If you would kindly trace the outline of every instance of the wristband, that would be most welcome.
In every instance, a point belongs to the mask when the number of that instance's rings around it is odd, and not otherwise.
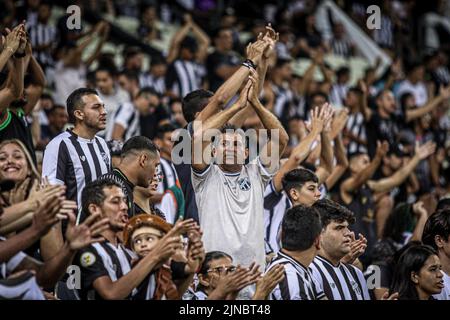
[[[249,59],[247,59],[241,64],[244,66],[250,69],[251,68],[255,70],[256,70],[257,66]]]
[[[14,58],[22,58],[26,56],[26,53],[24,52],[21,54],[20,54],[16,52],[14,55]]]

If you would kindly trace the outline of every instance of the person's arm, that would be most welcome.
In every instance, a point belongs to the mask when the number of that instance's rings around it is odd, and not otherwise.
[[[424,203],[421,201],[419,201],[414,204],[413,205],[412,210],[417,219],[417,221],[412,235],[409,241],[421,241],[424,228],[425,225],[428,218],[428,213],[424,206]]]
[[[436,145],[430,141],[420,146],[416,142],[415,153],[413,158],[405,165],[400,169],[395,172],[392,176],[376,181],[369,181],[368,184],[371,189],[376,192],[384,192],[388,191],[404,182],[411,172],[415,169],[419,162],[425,159],[432,154],[433,154],[436,148]]]
[[[369,106],[368,105],[368,90],[367,86],[363,80],[358,81],[358,85],[362,93],[360,101],[360,108],[362,114],[363,114],[365,122],[369,122],[370,121],[373,114],[373,113]]]
[[[324,108],[318,109],[317,107],[311,111],[311,130],[307,136],[293,149],[288,159],[277,172],[273,179],[273,184],[276,191],[279,192],[282,190],[282,180],[285,174],[290,171],[298,167],[298,165],[304,161],[308,156],[311,151],[311,147],[321,133],[323,129],[325,118]]]
[[[256,71],[258,75],[257,91],[258,95],[261,94],[264,84],[268,67],[269,60],[275,49],[275,45],[278,40],[278,35],[270,24],[266,27],[266,33],[263,37],[262,33],[258,36],[258,40],[266,41],[269,44],[264,52],[263,56],[260,62],[257,67]],[[255,115],[253,108],[248,104],[246,108],[236,114],[229,122],[240,129],[243,126],[247,119],[254,118],[251,120],[259,120]]]
[[[180,29],[176,31],[171,41],[170,46],[168,51],[167,62],[169,64],[173,62],[177,57],[179,53],[179,51],[180,45],[183,40],[188,34],[192,27],[192,20],[191,15],[187,14],[184,16],[185,22],[185,23]]]
[[[363,170],[354,177],[349,178],[343,182],[340,189],[341,197],[347,204],[351,202],[351,196],[348,194],[359,188],[371,178],[379,166],[383,157],[387,153],[389,146],[385,140],[382,144],[377,140],[377,147],[376,154],[374,158],[364,170]]]
[[[207,105],[199,114],[195,120],[204,121],[213,115],[222,110],[222,107],[234,96],[241,86],[243,82],[245,82],[249,74],[250,70],[247,66],[240,66],[234,74],[224,83],[218,89]],[[263,41],[257,41],[249,46],[247,58],[257,65],[259,64],[263,54],[268,44]]]
[[[28,67],[29,73],[32,79],[32,83],[27,87],[27,103],[24,108],[24,111],[26,115],[30,114],[33,110],[36,104],[41,96],[43,91],[46,84],[46,80],[45,75],[41,67],[37,61],[32,54],[31,43],[28,41],[26,50],[27,54],[30,58],[30,61]]]
[[[138,287],[141,282],[145,279],[150,272],[173,255],[181,246],[180,238],[177,234],[177,236],[166,234],[156,245],[148,255],[141,260],[126,274],[113,282],[109,276],[102,276],[94,280],[93,285],[94,289],[100,294],[103,299],[110,300],[117,300],[124,299],[129,296],[133,289]]]
[[[418,118],[419,118],[424,115],[431,112],[444,101],[449,99],[450,97],[450,84],[447,88],[441,87],[440,90],[440,94],[430,100],[422,107],[415,108],[406,110],[406,122],[409,122]]]
[[[333,150],[330,139],[331,121],[333,114],[333,109],[329,105],[326,107],[328,110],[325,117],[325,122],[324,129],[321,134],[321,145],[320,164],[315,173],[319,180],[319,184],[324,183],[331,173],[333,169],[333,163],[334,157]],[[325,108],[323,105],[322,108]]]
[[[123,141],[123,137],[125,132],[125,129],[121,124],[115,123],[113,127],[113,129],[111,137],[112,140],[119,140]]]
[[[247,103],[247,99],[250,89],[253,85],[253,81],[248,81],[246,85],[240,94],[239,100],[229,108],[214,115],[202,123],[201,130],[197,128],[197,120],[195,124],[192,140],[192,168],[197,171],[201,172],[206,169],[210,161],[204,158],[205,155],[210,153],[204,151],[211,145],[210,137],[209,135],[213,129],[219,129],[224,125],[238,112],[244,108]],[[196,146],[201,146],[201,150],[197,150]]]
[[[336,183],[346,171],[349,165],[348,160],[346,154],[346,150],[343,143],[341,135],[338,135],[335,140],[335,144],[334,149],[335,151],[336,165],[333,169],[330,175],[326,180],[326,184],[327,190],[331,190]]]
[[[332,122],[330,134],[330,140],[334,140],[339,136],[346,126],[347,121],[349,116],[349,109],[344,107],[341,110],[336,113],[334,118]]]
[[[276,116],[265,108],[260,102],[253,86],[253,90],[251,87],[248,97],[249,101],[260,119],[265,129],[269,131],[270,135],[274,132],[278,133],[275,137],[271,136],[270,140],[263,148],[259,157],[261,163],[264,167],[273,168],[278,162],[289,140],[289,136]],[[272,155],[273,150],[277,152],[278,156],[275,160]],[[257,81],[253,76],[249,76],[254,85],[255,85]],[[276,163],[272,161],[276,161]]]
[[[87,68],[97,59],[100,54],[101,50],[109,35],[110,26],[106,22],[100,34],[100,38],[98,42],[96,47],[93,52],[84,62]]]
[[[191,21],[191,26],[193,35],[194,35],[198,42],[198,47],[196,56],[196,60],[200,63],[204,62],[206,58],[208,53],[208,49],[210,45],[211,41],[208,35],[193,21]]]
[[[0,71],[2,71],[4,67],[5,67],[8,61],[13,55],[17,50],[20,44],[21,38],[21,34],[19,28],[16,27],[12,32],[9,32],[5,38],[5,40],[1,49],[2,49],[0,56]]]
[[[302,81],[299,87],[299,92],[302,96],[306,96],[308,88],[309,88],[310,84],[313,80],[315,69],[317,65],[316,63],[316,59],[312,59],[310,64],[304,74],[303,77]]]

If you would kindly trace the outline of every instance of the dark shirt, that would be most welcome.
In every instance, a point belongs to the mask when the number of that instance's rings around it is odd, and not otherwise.
[[[218,68],[224,65],[227,66],[237,66],[242,61],[236,54],[232,52],[224,53],[218,52],[216,51],[208,56],[207,61],[207,69],[208,73],[209,89],[214,92],[219,88],[226,79],[221,78],[216,72],[217,68]]]
[[[401,115],[397,115],[393,114],[388,118],[383,118],[379,115],[378,111],[374,110],[371,117],[370,121],[366,124],[367,137],[367,141],[372,142],[368,144],[368,149],[369,155],[372,159],[374,157],[376,150],[376,140],[389,142],[389,149],[393,151],[397,149],[398,145],[396,139],[400,129],[399,123],[405,121],[401,119]]]
[[[28,123],[22,110],[17,111],[17,113],[7,109],[6,113],[7,113],[5,120],[0,124],[0,141],[12,139],[16,139],[22,142],[25,146],[30,154],[35,165],[37,164],[31,132],[31,129]]]
[[[185,201],[185,219],[193,218],[197,222],[199,222],[198,211],[195,198],[195,193],[192,185],[191,176],[191,164],[187,163],[183,163],[177,164],[174,163],[174,166],[177,172],[178,177],[184,197]],[[192,123],[190,123],[183,129],[187,129],[191,137],[193,133]],[[177,141],[175,141],[174,146],[178,145],[180,143],[187,143],[186,141],[182,142],[184,138],[182,138]],[[179,157],[183,156],[181,151]],[[189,145],[191,142],[189,140]]]
[[[154,139],[156,135],[158,127],[159,122],[166,119],[169,119],[169,116],[165,109],[161,106],[158,106],[155,111],[155,112],[148,115],[140,115],[140,117],[139,122],[140,120],[141,135],[145,136],[150,139]]]

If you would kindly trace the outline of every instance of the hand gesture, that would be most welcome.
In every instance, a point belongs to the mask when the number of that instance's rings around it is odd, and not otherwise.
[[[358,87],[362,92],[365,96],[366,94],[367,96],[368,90],[367,86],[364,80],[362,79],[361,78],[358,82]]]
[[[334,111],[332,107],[329,103],[325,103],[321,108],[324,113],[324,123],[323,132],[329,132],[331,129],[331,124],[333,117]]]
[[[270,44],[267,42],[262,40],[258,40],[254,43],[250,43],[247,47],[247,59],[251,60],[255,65],[259,64],[263,55],[263,54],[267,48]]]
[[[20,202],[26,201],[27,197],[28,190],[30,189],[31,179],[32,178],[28,177],[20,183],[17,183],[13,189],[9,192],[9,197],[8,201],[10,205],[16,204]]]
[[[49,231],[51,227],[59,221],[56,214],[61,210],[63,200],[56,194],[53,194],[47,197],[37,200],[37,209],[33,217],[32,227],[35,228],[40,235],[45,235]]]
[[[359,239],[355,239],[355,235],[352,231],[350,235],[351,239],[351,243],[350,246],[351,250],[342,260],[343,262],[351,264],[364,253],[367,247],[367,239],[361,234],[359,234]]]
[[[195,273],[199,269],[203,262],[205,258],[206,253],[201,238],[201,233],[197,231],[189,231],[189,245],[187,255],[187,261],[185,271],[186,273],[191,274]]]
[[[416,142],[415,149],[415,157],[418,157],[420,161],[425,159],[435,152],[436,148],[436,144],[434,142],[430,141],[427,142],[421,145],[419,145],[419,142]]]
[[[413,213],[419,218],[422,216],[428,217],[428,213],[424,206],[424,205],[423,201],[419,201],[415,203],[414,202],[412,209],[413,209]]]
[[[266,31],[264,35],[260,34],[261,35],[257,37],[269,44],[268,45],[268,46],[264,52],[263,57],[267,60],[274,51],[276,42],[279,40],[279,33],[275,32],[270,23],[265,27]]]
[[[382,143],[379,141],[377,141],[376,157],[380,159],[381,159],[386,155],[389,150],[389,145],[387,141],[383,141]]]
[[[5,49],[10,48],[12,55],[16,52],[19,47],[21,40],[21,33],[20,33],[18,28],[15,28],[12,32],[8,29],[5,29],[7,33],[6,37],[2,36],[2,48]]]
[[[247,286],[256,282],[259,278],[261,274],[258,270],[259,266],[252,263],[249,268],[244,268],[238,265],[235,271],[222,276],[219,279],[215,290],[220,291],[221,295],[226,296],[229,294],[235,294]]]
[[[389,295],[389,292],[386,292],[382,297],[380,300],[398,300],[398,296],[399,296],[398,292],[392,293],[394,294]]]
[[[341,132],[345,128],[347,121],[349,117],[349,109],[347,108],[342,108],[341,110],[335,113],[335,116],[332,122],[332,127],[336,129],[337,132]]]
[[[254,300],[263,300],[267,298],[267,297],[273,290],[285,277],[284,266],[279,264],[272,268],[261,278],[257,281],[256,285],[256,289],[255,293],[253,297]]]
[[[326,108],[320,108],[316,106],[315,108],[311,110],[310,116],[311,120],[310,123],[310,131],[312,131],[316,130],[320,133],[322,132],[326,123],[326,112],[325,114]]]
[[[242,90],[241,90],[238,101],[235,103],[237,104],[239,109],[244,109],[249,101],[251,92],[253,86],[253,82],[250,80],[248,80],[246,84]]]
[[[100,234],[109,229],[109,219],[107,218],[100,219],[102,215],[99,213],[93,214],[88,217],[83,223],[76,226],[76,218],[73,210],[65,212],[68,219],[68,223],[66,232],[65,236],[71,250],[75,251],[86,247],[93,243],[100,242],[105,240]]]

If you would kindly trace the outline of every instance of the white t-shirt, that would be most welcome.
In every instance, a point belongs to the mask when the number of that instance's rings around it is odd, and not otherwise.
[[[410,92],[408,93],[412,93],[415,99],[415,104],[419,107],[425,105],[428,100],[428,95],[426,87],[424,83],[425,82],[418,82],[418,83],[414,85],[408,80],[404,80],[404,81],[400,83],[399,87],[398,87],[396,95],[398,99],[405,93]]]
[[[119,88],[115,88],[114,94],[109,95],[105,95],[101,93],[99,89],[97,89],[100,99],[104,102],[107,113],[107,129],[98,133],[98,135],[103,136],[107,135],[106,131],[109,129],[112,131],[113,125],[113,117],[119,106],[127,102],[130,102],[129,94],[125,91]],[[110,135],[113,133],[111,132],[108,134]]]
[[[82,63],[78,68],[65,67],[63,61],[59,61],[55,67],[55,92],[54,99],[56,104],[66,105],[66,101],[68,96],[76,89],[86,86],[86,76],[87,70],[85,64]]]
[[[201,173],[197,173],[192,169],[192,182],[195,193],[201,227],[203,231],[203,240],[206,251],[222,251],[232,256],[234,264],[249,265],[254,261],[262,267],[265,265],[264,228],[264,216],[263,197],[265,188],[276,171],[270,173],[260,162],[258,157],[248,164],[243,166],[239,173],[225,173],[216,165],[210,165]]]

